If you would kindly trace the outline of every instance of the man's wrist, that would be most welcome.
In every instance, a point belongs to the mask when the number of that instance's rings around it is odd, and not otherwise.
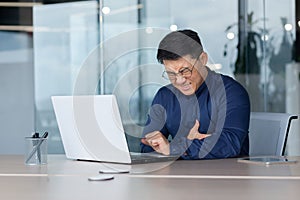
[[[179,137],[181,138],[177,138],[173,140],[172,141],[170,144],[170,155],[180,155],[184,154],[187,149],[189,145],[186,145],[192,142],[185,137]]]

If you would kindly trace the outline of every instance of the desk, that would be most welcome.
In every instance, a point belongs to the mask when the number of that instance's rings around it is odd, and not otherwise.
[[[275,178],[273,177],[282,178],[291,178],[300,179],[300,157],[292,157],[290,158],[299,161],[295,164],[286,164],[268,165],[270,166],[255,164],[243,163],[237,162],[237,159],[230,159],[208,160],[184,161],[178,161],[173,164],[169,166],[156,171],[151,172],[141,175],[150,177],[159,175],[162,176],[185,176],[189,177],[190,176],[202,178],[213,178],[217,177],[227,178],[225,177],[232,178],[234,177],[239,178]]]
[[[121,167],[121,165],[109,165],[101,163],[66,160],[64,156],[49,156],[49,164],[42,166],[29,166],[23,165],[23,156],[0,156],[0,193],[1,199],[7,199],[14,200],[18,199],[33,200],[47,199],[51,200],[68,199],[77,200],[86,199],[91,200],[108,199],[137,200],[170,199],[174,200],[191,199],[252,199],[270,199],[274,200],[279,199],[299,199],[300,195],[300,163],[287,165],[265,166],[253,164],[237,163],[235,159],[210,160],[188,161],[177,161],[170,165],[155,171],[149,170],[159,167],[158,163],[143,165],[133,165],[131,174],[122,174],[116,175],[114,180],[99,182],[91,182],[87,180],[88,176],[97,174],[100,169],[107,167]],[[143,167],[147,172],[141,174]]]
[[[114,180],[103,182],[89,182],[85,176],[59,176],[37,177],[0,177],[1,199],[14,200],[66,200],[70,199],[75,200],[156,200],[164,199],[181,200],[185,199],[194,200],[204,199],[205,200],[230,200],[235,199],[248,200],[278,200],[286,199],[291,200],[298,200],[300,195],[300,180],[254,180],[206,179],[173,179],[163,178],[159,179],[147,178],[134,178],[122,175],[116,175]]]
[[[299,160],[296,164],[278,165],[272,165],[268,166],[255,164],[241,163],[237,162],[237,159],[200,160],[189,161],[187,160],[182,160],[173,162],[157,163],[133,165],[125,165],[105,163],[96,162],[76,161],[66,159],[64,155],[48,155],[48,164],[40,166],[30,166],[24,165],[24,161],[23,156],[14,155],[10,156],[0,155],[0,175],[55,175],[89,175],[98,173],[99,170],[108,168],[127,169],[131,171],[131,175],[142,176],[188,176],[186,177],[193,176],[205,177],[216,176],[228,176],[229,178],[233,176],[246,177],[285,177],[290,178],[292,177],[300,179],[300,157],[291,157],[291,159]]]

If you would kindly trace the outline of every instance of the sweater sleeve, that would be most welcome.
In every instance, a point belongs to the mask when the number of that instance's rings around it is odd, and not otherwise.
[[[165,108],[164,108],[162,103],[163,101],[163,96],[160,91],[155,95],[155,96],[152,103],[151,108],[150,108],[146,124],[145,128],[144,126],[142,137],[145,137],[145,135],[151,132],[156,131],[160,131],[167,139],[169,134],[165,126],[166,117],[166,113]],[[140,143],[141,151],[143,153],[151,152],[154,151],[153,148],[147,145],[145,145],[142,143]]]
[[[212,117],[208,133],[213,135],[203,140],[194,139],[196,140],[189,140],[185,137],[179,137],[176,141],[172,142],[170,146],[172,154],[182,154],[182,159],[201,159],[220,158],[235,157],[240,155],[244,140],[248,140],[248,133],[250,113],[250,104],[248,95],[245,89],[237,82],[232,82],[232,84],[228,84],[223,87],[225,91],[220,91],[219,89],[213,92],[211,99],[212,103]]]

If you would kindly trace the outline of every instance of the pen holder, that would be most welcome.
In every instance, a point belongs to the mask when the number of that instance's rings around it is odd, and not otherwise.
[[[25,164],[28,165],[36,165],[47,164],[47,138],[39,138],[25,137]]]

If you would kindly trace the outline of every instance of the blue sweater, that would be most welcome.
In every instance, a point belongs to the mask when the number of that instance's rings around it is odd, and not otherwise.
[[[249,142],[248,133],[250,113],[250,104],[248,95],[245,89],[236,81],[230,77],[213,72],[208,69],[208,74],[205,81],[197,90],[194,95],[187,96],[183,94],[172,85],[168,85],[160,88],[153,100],[148,116],[148,120],[143,132],[143,136],[152,131],[160,131],[164,136],[170,140],[170,150],[171,154],[180,155],[182,159],[201,159],[222,158],[242,156],[248,155],[249,149]],[[206,133],[213,135],[202,140],[188,140],[187,136],[190,130],[194,126],[196,118],[200,121],[199,133]],[[150,152],[154,150],[151,147],[141,143],[141,152]]]

